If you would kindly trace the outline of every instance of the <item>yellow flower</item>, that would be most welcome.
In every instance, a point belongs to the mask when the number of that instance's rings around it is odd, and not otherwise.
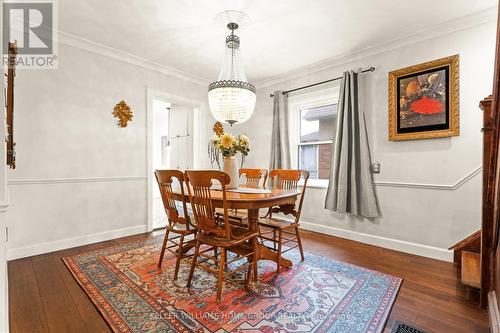
[[[228,149],[232,147],[234,142],[234,137],[229,133],[224,133],[220,138],[220,145],[227,149]]]
[[[213,139],[212,137],[213,142],[218,142],[220,140],[220,136],[218,134],[214,134]]]

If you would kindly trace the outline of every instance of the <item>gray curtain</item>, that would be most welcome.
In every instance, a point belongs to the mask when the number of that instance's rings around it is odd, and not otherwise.
[[[379,212],[371,170],[371,161],[364,112],[360,109],[362,105],[359,92],[359,80],[361,76],[351,70],[343,74],[337,111],[337,131],[333,150],[329,184],[325,204],[325,208],[333,211],[371,218],[379,216]]]
[[[289,135],[288,130],[288,119],[287,96],[281,91],[275,91],[274,94],[273,122],[271,144],[270,165],[268,170],[279,169],[290,169]]]

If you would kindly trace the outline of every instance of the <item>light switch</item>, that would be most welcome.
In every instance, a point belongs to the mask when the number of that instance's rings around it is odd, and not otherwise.
[[[378,162],[374,162],[372,165],[372,173],[375,174],[379,174],[380,172],[380,163]]]

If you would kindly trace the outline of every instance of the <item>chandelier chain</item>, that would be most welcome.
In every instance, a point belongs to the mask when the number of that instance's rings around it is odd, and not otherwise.
[[[233,47],[231,49],[231,74],[230,78],[233,79],[235,77],[234,74],[234,57],[235,49],[233,44]],[[234,41],[234,29],[231,29],[231,35],[233,38]]]

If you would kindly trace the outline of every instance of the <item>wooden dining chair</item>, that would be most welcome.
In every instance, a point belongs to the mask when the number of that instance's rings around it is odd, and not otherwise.
[[[245,178],[245,187],[258,188],[265,188],[268,175],[268,171],[265,169],[258,169],[242,168],[239,171],[240,180],[242,176]],[[230,210],[229,217],[230,222],[237,226],[244,227],[248,227],[248,225],[245,221],[247,214],[246,210]],[[222,211],[218,209],[218,215],[222,215]]]
[[[176,262],[174,274],[174,280],[177,279],[181,259],[191,257],[194,254],[187,254],[194,244],[194,238],[191,242],[185,243],[186,236],[191,235],[195,236],[197,229],[190,217],[185,197],[184,180],[184,175],[182,171],[176,170],[156,170],[155,175],[160,191],[164,207],[167,217],[167,225],[158,263],[158,267],[161,267],[165,251],[166,250],[176,255]],[[181,199],[177,199],[173,196],[172,185],[175,178],[181,191]],[[182,207],[182,216],[179,212],[179,206]],[[181,201],[181,205],[177,204]]]
[[[185,172],[185,178],[194,215],[198,229],[196,239],[195,252],[186,286],[190,287],[196,265],[218,275],[216,301],[220,303],[222,292],[222,284],[225,277],[247,268],[245,287],[248,291],[256,263],[256,258],[258,230],[250,230],[234,226],[229,223],[227,201],[226,186],[230,180],[229,176],[221,171],[200,171],[190,170]],[[215,205],[210,188],[214,181],[220,182],[221,187],[223,218],[217,218],[215,211]],[[226,269],[233,263],[246,257],[247,263],[231,270]],[[227,260],[227,251],[234,253],[235,257]],[[201,245],[208,245],[208,249],[200,250]],[[217,268],[206,264],[206,262],[213,262]],[[206,260],[198,262],[199,256]],[[211,249],[217,249],[212,256]]]
[[[300,252],[302,262],[304,259],[303,249],[299,230],[300,216],[308,180],[309,176],[309,172],[304,170],[295,170],[275,169],[270,172],[270,180],[273,188],[297,190],[299,181],[303,178],[303,183],[302,188],[298,202],[291,203],[270,208],[267,215],[259,219],[260,234],[260,238],[265,241],[269,241],[273,243],[273,247],[277,252],[278,257],[277,270],[279,273],[282,254],[298,247]],[[281,213],[285,215],[292,215],[294,218],[292,222],[278,217],[273,217],[273,213]],[[289,243],[296,243],[292,246],[287,246],[287,249],[283,251],[283,246]]]
[[[241,168],[243,169],[239,169],[239,173],[240,179],[243,175],[245,178],[245,186],[248,187],[260,188],[259,187],[265,188],[268,175],[268,171],[265,169],[259,169]],[[261,182],[262,180],[262,184],[261,186]]]

